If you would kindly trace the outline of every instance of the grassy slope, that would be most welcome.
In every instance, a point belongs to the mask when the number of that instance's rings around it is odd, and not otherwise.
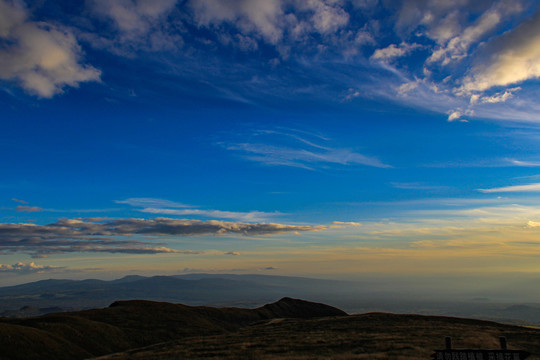
[[[434,349],[444,348],[444,336],[452,336],[455,348],[499,348],[498,336],[506,336],[510,349],[514,348],[528,351],[533,354],[529,360],[540,359],[540,330],[499,324],[490,322],[456,318],[373,313],[344,317],[335,317],[315,319],[293,319],[275,320],[243,328],[237,332],[204,337],[189,338],[104,357],[99,360],[122,360],[206,359],[210,358],[221,359],[358,359],[423,360],[429,359]]]
[[[196,336],[206,336],[236,331],[241,327],[259,321],[276,317],[312,317],[334,315],[347,315],[340,310],[325,305],[284,298],[276,303],[257,309],[194,307],[176,304],[146,301],[127,301],[117,302],[107,308],[67,313],[59,313],[24,319],[0,319],[0,335],[0,359],[82,359],[181,338]]]
[[[444,336],[452,336],[455,347],[498,348],[498,336],[507,336],[509,346],[540,355],[540,330],[467,319],[377,313],[349,316],[339,310],[319,304],[290,299],[284,300],[255,309],[197,307],[146,301],[128,301],[115,303],[109,308],[67,313],[54,314],[24,319],[0,319],[0,359],[81,359],[104,355],[101,359],[209,359],[318,359],[428,359],[434,349],[444,347]],[[531,360],[540,358],[536,354]]]

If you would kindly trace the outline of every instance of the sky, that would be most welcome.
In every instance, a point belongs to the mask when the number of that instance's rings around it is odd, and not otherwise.
[[[131,0],[44,1],[0,0],[0,286],[48,278],[117,278],[128,274],[247,273],[350,279],[372,276],[419,278],[474,277],[490,280],[540,277],[540,6],[536,1],[340,0]]]

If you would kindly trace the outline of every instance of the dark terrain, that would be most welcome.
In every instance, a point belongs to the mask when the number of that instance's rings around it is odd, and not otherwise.
[[[99,357],[103,359],[350,359],[429,359],[434,349],[444,347],[444,336],[452,336],[455,348],[499,348],[498,336],[506,336],[509,347],[528,351],[533,354],[529,359],[540,359],[540,330],[485,321],[445,317],[376,313],[349,315],[338,309],[322,304],[288,298],[284,298],[277,302],[254,309],[198,307],[167,303],[136,300],[114,302],[109,308],[51,314],[23,319],[0,318],[0,359],[81,359]]]

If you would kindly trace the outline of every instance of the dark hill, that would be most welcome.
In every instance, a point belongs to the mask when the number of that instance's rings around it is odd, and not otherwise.
[[[339,309],[323,304],[294,299],[286,297],[275,303],[265,305],[256,310],[266,318],[307,318],[333,316],[345,316],[348,314]]]
[[[369,314],[308,319],[287,319],[262,322],[241,328],[237,331],[211,336],[181,339],[148,347],[105,356],[98,360],[167,360],[186,359],[195,360],[212,359],[231,360],[242,359],[275,360],[335,359],[348,360],[354,359],[385,360],[429,360],[435,349],[445,348],[445,336],[451,336],[454,348],[499,348],[499,336],[506,336],[509,349],[525,350],[533,354],[526,360],[540,360],[540,330],[476,320],[447,317],[369,313]]]
[[[0,359],[82,359],[173,340],[197,336],[208,336],[234,332],[245,326],[265,320],[277,318],[313,318],[327,316],[346,316],[345,312],[326,305],[288,298],[284,298],[278,302],[254,309],[198,307],[167,303],[137,300],[115,302],[107,308],[65,313],[50,314],[37,317],[21,319],[0,319]]]

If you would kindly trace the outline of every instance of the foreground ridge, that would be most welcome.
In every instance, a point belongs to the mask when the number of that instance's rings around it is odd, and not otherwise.
[[[540,359],[535,354],[540,354],[540,330],[476,320],[445,317],[376,313],[349,315],[339,309],[323,304],[285,297],[278,301],[255,309],[205,307],[140,300],[116,301],[106,308],[75,312],[53,314],[23,319],[0,319],[0,359],[82,359],[99,357],[99,359],[200,359],[207,358],[235,359],[242,358],[265,359],[294,358],[349,359],[361,358],[378,359],[428,359],[433,350],[441,347],[445,336],[451,336],[467,347],[489,347],[498,343],[499,336],[506,336],[509,344],[534,354],[528,359]]]

